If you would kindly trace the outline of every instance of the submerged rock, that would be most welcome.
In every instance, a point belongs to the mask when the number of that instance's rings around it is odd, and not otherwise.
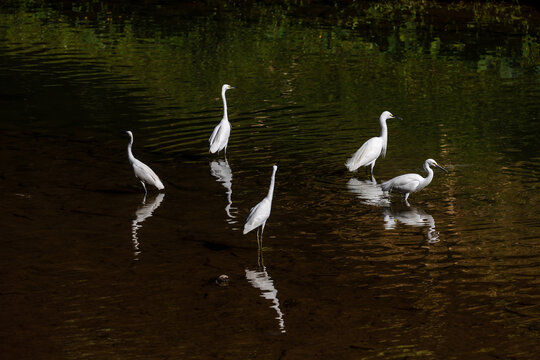
[[[229,284],[229,279],[228,275],[222,274],[216,280],[216,284],[218,284],[220,286],[228,286]]]

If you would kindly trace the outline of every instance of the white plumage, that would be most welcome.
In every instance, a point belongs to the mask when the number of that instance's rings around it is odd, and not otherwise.
[[[404,199],[408,206],[408,198],[411,193],[417,192],[429,185],[433,178],[434,173],[430,166],[434,166],[439,168],[446,172],[448,171],[442,167],[433,159],[427,159],[424,163],[424,168],[429,175],[425,178],[417,174],[411,173],[398,176],[385,182],[381,186],[383,191],[396,192],[404,194]]]
[[[127,147],[127,150],[129,161],[133,169],[135,175],[139,180],[143,186],[146,195],[147,191],[145,184],[148,184],[153,186],[160,190],[164,189],[164,185],[159,178],[151,168],[145,164],[134,157],[132,152],[133,136],[132,131],[125,131],[130,137],[130,141]]]
[[[259,203],[251,209],[250,213],[247,219],[244,227],[243,234],[246,234],[252,230],[256,228],[260,227],[257,233],[257,237],[259,246],[260,247],[262,243],[262,237],[267,219],[269,218],[271,211],[272,202],[275,182],[275,175],[277,171],[277,165],[273,165],[273,171],[270,185],[267,196]],[[260,240],[259,237],[259,230],[260,232]]]
[[[227,104],[226,100],[225,93],[228,89],[231,89],[235,88],[225,83],[222,87],[222,97],[224,108],[224,114],[222,119],[218,125],[214,129],[209,139],[210,148],[209,149],[210,153],[215,153],[224,150],[226,155],[226,149],[228,144],[228,140],[230,135],[231,127],[230,123],[228,120],[227,108]]]
[[[386,153],[387,143],[387,129],[386,120],[392,118],[401,119],[393,115],[389,111],[384,111],[380,116],[381,133],[379,137],[374,137],[366,141],[345,164],[349,171],[355,171],[360,167],[367,166],[371,166],[371,174],[373,174],[373,170],[376,161],[380,156],[384,157]]]

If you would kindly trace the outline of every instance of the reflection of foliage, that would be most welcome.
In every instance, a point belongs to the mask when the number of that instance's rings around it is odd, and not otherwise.
[[[194,23],[201,22],[213,25],[218,41],[221,37],[220,23],[224,21],[240,29],[255,19],[264,31],[264,37],[257,40],[280,40],[287,36],[287,30],[297,25],[321,27],[332,30],[323,32],[320,39],[325,41],[327,46],[345,46],[349,43],[362,42],[360,46],[380,49],[401,56],[411,53],[428,53],[434,56],[446,56],[470,58],[480,64],[479,70],[486,69],[484,63],[486,55],[498,57],[493,61],[498,62],[501,57],[522,57],[519,62],[523,67],[539,65],[540,59],[537,27],[534,21],[534,11],[525,7],[495,2],[457,2],[448,4],[422,0],[408,0],[377,2],[335,1],[332,6],[319,1],[289,1],[263,5],[247,1],[210,1],[201,8],[186,4],[161,6],[151,1],[143,9],[114,1],[89,1],[49,3],[45,0],[10,0],[9,5],[17,4],[20,10],[31,10],[36,18],[46,23],[59,21],[81,27],[88,25],[93,33],[85,32],[81,35],[86,43],[94,45],[98,49],[114,46],[115,42],[100,45],[104,38],[101,34],[118,38],[129,34],[132,38],[165,39],[172,41],[175,34],[187,32],[192,35],[196,34],[197,26],[187,29],[173,23],[175,16],[185,16],[195,12]],[[495,44],[495,37],[500,40],[502,32],[513,36],[503,36],[506,44]],[[60,12],[53,11],[46,4],[56,7]],[[460,33],[467,36],[469,41],[465,43]],[[314,45],[306,38],[305,47]],[[476,48],[491,43],[492,47]],[[521,43],[515,40],[521,36]],[[494,35],[486,30],[493,30]]]
[[[494,135],[503,126],[514,132],[516,116],[508,116],[504,123],[482,122],[483,107],[494,98],[501,79],[510,80],[529,74],[536,76],[540,60],[538,31],[531,14],[522,7],[493,3],[438,3],[429,1],[337,2],[338,6],[328,6],[315,1],[266,4],[247,2],[217,2],[202,8],[187,8],[173,4],[161,8],[150,1],[142,8],[104,1],[54,2],[21,0],[10,2],[9,12],[2,10],[0,36],[6,49],[42,49],[49,55],[95,59],[111,74],[134,80],[158,107],[170,109],[181,104],[184,112],[201,110],[195,94],[206,97],[209,89],[219,89],[222,83],[240,79],[246,89],[280,89],[278,94],[262,93],[235,99],[235,105],[246,108],[280,97],[299,103],[321,104],[341,109],[344,118],[354,119],[367,108],[387,109],[387,98],[404,104],[421,102],[434,118],[443,119],[452,115],[452,109],[441,110],[437,106],[442,99],[467,117],[455,119],[460,128],[447,130]],[[430,134],[440,129],[430,123],[421,129],[415,128],[434,150],[439,146]],[[332,131],[334,123],[325,120],[320,126]],[[463,136],[448,136],[450,144]],[[219,110],[219,94],[216,94],[215,108]],[[496,136],[479,136],[481,142]],[[418,119],[426,114],[408,114]],[[367,117],[375,118],[380,114],[374,113]],[[200,119],[187,120],[196,124]]]

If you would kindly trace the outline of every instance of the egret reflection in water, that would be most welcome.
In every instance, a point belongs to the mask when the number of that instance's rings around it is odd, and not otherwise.
[[[228,223],[233,224],[238,221],[234,220],[237,217],[231,213],[231,210],[235,211],[237,209],[232,207],[232,178],[233,176],[232,171],[226,159],[224,160],[220,159],[218,160],[214,160],[210,163],[210,167],[211,173],[226,189],[227,199],[228,203],[226,207],[225,206],[225,211],[228,217]]]
[[[439,241],[439,234],[435,227],[435,222],[434,217],[420,209],[412,207],[400,210],[393,210],[389,207],[383,208],[383,217],[385,229],[389,230],[391,229],[395,229],[398,223],[401,223],[409,226],[418,227],[423,227],[427,228],[426,236],[428,243],[435,243]]]
[[[140,253],[138,237],[137,231],[142,227],[141,223],[145,221],[147,218],[151,217],[153,213],[161,204],[164,198],[165,194],[163,193],[159,193],[147,202],[146,201],[146,196],[144,197],[141,205],[137,209],[135,213],[135,218],[132,222],[132,240],[134,252],[134,259],[138,261],[138,256]]]
[[[388,194],[382,191],[381,187],[377,183],[373,175],[370,180],[359,180],[355,178],[351,178],[347,183],[347,187],[349,191],[353,193],[360,199],[363,204],[374,206],[389,206],[390,202]]]
[[[280,308],[280,303],[277,294],[278,292],[274,285],[274,283],[267,271],[262,258],[262,248],[259,252],[259,270],[251,270],[247,269],[245,270],[246,278],[253,287],[261,290],[261,297],[272,301],[273,305],[271,306],[277,313],[276,319],[278,320],[278,324],[281,334],[286,332],[283,314]]]

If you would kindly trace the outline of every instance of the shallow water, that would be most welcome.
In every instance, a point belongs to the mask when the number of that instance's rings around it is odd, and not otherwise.
[[[492,4],[427,6],[416,2],[333,6],[313,2],[309,7],[245,3],[239,8],[230,3],[129,5],[122,1],[72,3],[8,1],[0,9],[0,82],[2,227],[1,350],[6,358],[229,358],[233,359],[400,358],[535,358],[540,350],[540,193],[539,118],[540,72],[537,10]],[[390,120],[387,158],[378,160],[373,181],[365,172],[347,173],[343,163],[366,139],[379,134],[378,115],[387,109],[404,120]],[[436,158],[450,173],[436,172],[433,182],[420,193],[411,195],[408,208],[398,196],[381,193],[378,183],[405,172],[420,172],[426,158]],[[256,234],[241,235],[249,209],[266,195],[273,164],[278,164],[273,210],[264,233],[263,254],[257,252]],[[126,157],[127,129],[134,131],[134,155],[151,166],[166,184],[164,193],[150,192],[146,198],[131,171]],[[208,154],[208,136],[222,117],[221,86],[224,82],[238,87],[227,92],[232,131],[226,156]],[[221,273],[230,276],[227,287],[215,283]]]

